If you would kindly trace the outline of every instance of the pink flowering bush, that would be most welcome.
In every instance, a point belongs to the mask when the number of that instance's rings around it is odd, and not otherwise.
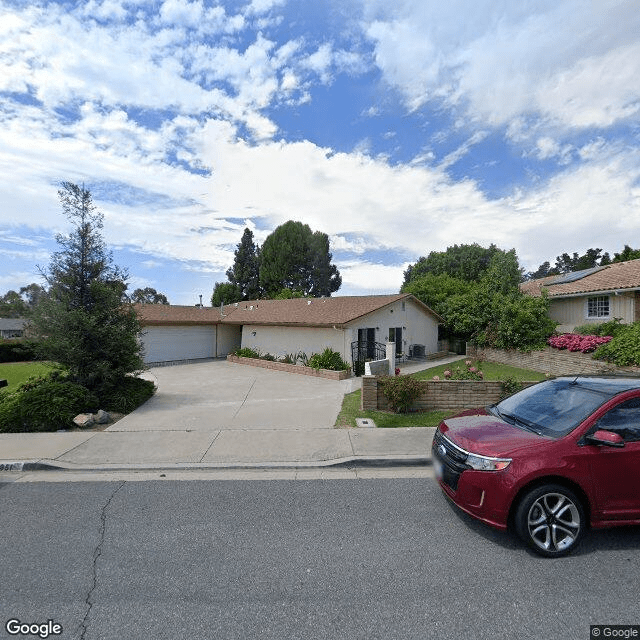
[[[464,369],[457,365],[454,371],[448,370],[444,371],[443,375],[446,380],[483,380],[484,376],[483,372],[473,365],[473,360],[466,360],[465,364],[466,368]],[[435,381],[437,376],[433,376]]]
[[[434,376],[433,377],[433,381],[440,381],[440,377],[436,375]]]
[[[395,370],[395,375],[398,376],[399,376],[401,371],[399,367],[396,367]]]
[[[552,347],[562,350],[565,349],[571,352],[575,352],[590,353],[594,351],[601,345],[606,344],[612,340],[612,336],[606,336],[602,337],[593,335],[583,335],[572,333],[568,333],[558,336],[554,336],[548,339],[547,343]]]

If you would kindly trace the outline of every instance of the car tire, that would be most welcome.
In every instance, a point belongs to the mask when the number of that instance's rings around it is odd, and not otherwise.
[[[559,484],[547,484],[533,489],[522,497],[515,512],[514,522],[517,533],[536,553],[546,557],[560,557],[572,552],[581,540],[586,527],[585,511],[580,499],[569,489]]]

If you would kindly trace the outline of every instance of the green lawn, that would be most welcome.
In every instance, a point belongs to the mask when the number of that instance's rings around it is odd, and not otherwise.
[[[418,413],[399,414],[383,411],[360,411],[361,391],[359,390],[352,393],[345,395],[341,411],[336,421],[336,427],[356,427],[356,418],[372,419],[377,427],[386,428],[411,427],[437,427],[441,420],[456,411],[433,411]]]
[[[6,379],[10,385],[5,389],[12,390],[31,376],[47,374],[52,369],[52,365],[44,362],[22,362],[18,363],[0,363],[0,379]]]
[[[531,370],[517,368],[512,366],[489,362],[480,362],[476,360],[472,365],[483,372],[485,380],[492,381],[504,380],[509,377],[519,381],[539,381],[545,379],[545,374]],[[463,358],[458,361],[424,370],[410,375],[422,380],[430,380],[436,375],[443,379],[444,370],[449,370],[453,371],[458,365],[463,371],[466,367],[465,363],[468,358]]]

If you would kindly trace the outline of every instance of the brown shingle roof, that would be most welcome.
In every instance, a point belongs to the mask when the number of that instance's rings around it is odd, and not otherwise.
[[[187,306],[152,304],[138,304],[134,306],[140,319],[141,324],[145,326],[156,325],[190,325],[213,324],[221,321],[220,308]]]
[[[219,308],[205,308],[159,305],[137,305],[138,312],[143,325],[192,325],[216,323],[297,326],[334,326],[344,325],[360,317],[401,300],[410,299],[440,321],[440,317],[409,293],[389,295],[359,296],[344,296],[328,298],[304,298],[285,300],[263,300],[245,301],[224,307],[222,317]]]
[[[640,259],[610,264],[609,265],[576,281],[562,284],[552,284],[555,280],[559,279],[559,276],[549,276],[521,284],[521,290],[525,293],[535,296],[540,296],[543,288],[547,291],[549,297],[556,297],[571,296],[582,293],[589,293],[601,291],[619,291],[640,289]]]

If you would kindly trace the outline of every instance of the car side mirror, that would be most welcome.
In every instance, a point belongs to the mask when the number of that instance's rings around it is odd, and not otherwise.
[[[617,433],[606,430],[600,429],[591,434],[586,436],[587,443],[591,444],[615,447],[625,447],[624,439]]]

